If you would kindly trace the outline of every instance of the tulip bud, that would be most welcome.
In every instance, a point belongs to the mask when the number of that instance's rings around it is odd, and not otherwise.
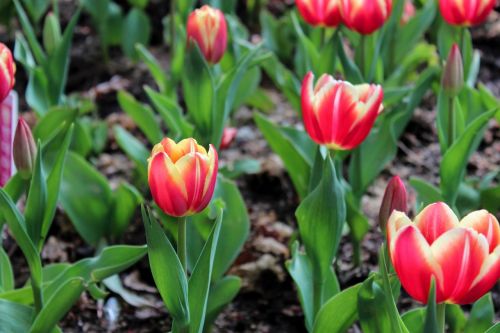
[[[456,96],[460,92],[462,88],[464,83],[463,70],[463,65],[462,58],[459,47],[454,43],[448,56],[448,58],[444,68],[442,80],[442,87],[446,93],[452,97]]]
[[[206,60],[210,63],[214,64],[219,62],[223,56],[227,45],[227,27],[225,18],[222,12],[207,5],[206,5],[194,11],[189,15],[187,25],[187,32],[188,48],[190,42],[193,41],[197,43]]]
[[[208,152],[192,138],[185,139],[177,143],[167,137],[154,147],[148,162],[148,180],[153,198],[157,204],[166,214],[177,217],[192,215],[203,210],[209,204],[214,191],[218,169],[218,154],[211,144]]]
[[[61,33],[60,24],[56,16],[51,12],[46,16],[44,25],[43,30],[43,41],[45,49],[49,55],[53,53],[56,49],[60,42],[61,38]]]
[[[306,22],[313,26],[320,26],[335,27],[341,22],[340,5],[340,0],[296,0],[296,4],[299,12]]]
[[[14,86],[15,82],[15,78],[16,66],[9,48],[2,43],[0,43],[0,103],[7,97]]]
[[[25,178],[29,178],[33,169],[35,162],[37,152],[37,148],[30,129],[28,125],[21,116],[19,119],[14,138],[13,149],[13,158],[17,169],[21,176]]]
[[[495,5],[495,0],[439,0],[439,7],[441,14],[446,22],[451,25],[462,26],[471,26],[479,24],[486,20],[487,16],[491,13]]]
[[[382,27],[389,17],[392,9],[392,0],[340,0],[341,4],[340,8],[343,22],[348,28],[364,35],[369,35],[381,27]]]
[[[405,186],[399,176],[392,177],[387,186],[383,197],[382,202],[379,213],[379,225],[382,231],[385,233],[387,222],[391,214],[395,210],[402,212],[406,214],[407,212],[407,194]]]
[[[332,76],[323,74],[314,86],[314,76],[310,71],[303,80],[301,95],[302,115],[306,131],[315,143],[326,145],[329,149],[344,150],[350,150],[361,144],[368,135],[378,115],[382,110],[383,91],[381,86],[370,84],[353,85],[345,81],[335,80]]]
[[[236,136],[237,132],[237,129],[233,127],[226,127],[228,128],[224,128],[221,142],[220,147],[221,150],[226,149],[230,146]]]

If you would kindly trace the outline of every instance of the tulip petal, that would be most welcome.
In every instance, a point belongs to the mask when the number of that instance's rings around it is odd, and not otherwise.
[[[442,202],[427,205],[415,218],[414,223],[418,227],[430,245],[445,232],[457,226],[459,222],[456,216],[449,206]]]
[[[462,219],[460,223],[460,227],[469,227],[484,235],[488,241],[489,247],[489,252],[492,252],[496,247],[500,245],[500,226],[498,221],[495,216],[491,214],[485,210],[478,210],[480,211],[475,211],[469,214]]]
[[[185,155],[175,163],[175,165],[181,176],[184,182],[188,196],[187,197],[188,206],[190,211],[196,210],[197,205],[201,201],[203,193],[204,185],[208,170],[208,159],[206,155],[202,155],[194,152]]]
[[[432,275],[437,280],[442,279],[442,273],[434,258],[430,247],[425,239],[420,232],[419,229],[412,225],[406,225],[395,236],[390,252],[391,258],[395,269],[403,287],[413,298],[422,303],[426,303],[427,301]]]
[[[465,293],[468,291],[473,281],[480,271],[482,265],[488,255],[488,244],[484,236],[469,228],[454,228],[442,234],[431,246],[431,250],[436,261],[441,267],[443,274],[443,278],[438,280],[438,284],[437,302],[450,301],[454,303]]]
[[[484,295],[486,293],[497,283],[500,278],[500,245],[487,258],[484,262],[482,266],[479,274],[473,282],[469,291],[460,298],[456,300],[458,304],[469,304],[474,302]]]
[[[180,174],[166,153],[161,152],[153,156],[150,162],[149,173],[149,184],[153,198],[160,208],[166,213],[173,216],[182,216],[188,210],[186,188],[183,180]]]
[[[302,115],[304,123],[305,128],[308,133],[314,141],[321,144],[325,142],[322,133],[321,128],[317,120],[314,106],[315,102],[315,94],[313,85],[314,83],[314,75],[312,72],[308,72],[305,77],[302,84],[301,97]]]
[[[209,203],[213,195],[217,178],[218,164],[218,155],[213,145],[210,145],[208,155],[209,170],[208,170],[204,186],[202,199],[198,206],[202,209],[206,207]]]
[[[395,235],[404,227],[412,224],[411,220],[407,217],[405,213],[396,210],[392,212],[388,220],[387,225],[387,239],[388,243],[391,248],[394,246],[393,242],[395,239]]]

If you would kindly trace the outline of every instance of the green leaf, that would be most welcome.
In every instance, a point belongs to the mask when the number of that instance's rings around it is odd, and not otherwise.
[[[239,291],[241,287],[241,278],[236,276],[227,276],[215,282],[211,286],[206,309],[205,328],[209,327],[215,320],[217,316],[224,308],[228,304],[235,298]]]
[[[299,75],[305,75],[307,70],[313,70],[316,74],[320,74],[318,67],[320,63],[320,54],[316,47],[313,43],[304,33],[299,23],[296,13],[292,11],[291,17],[294,28],[299,40],[300,44],[298,45],[301,49],[300,53],[304,56],[304,63],[300,64]]]
[[[435,281],[433,277],[430,288],[427,306],[426,307],[426,312],[424,326],[424,333],[439,333],[442,331],[439,327],[438,320],[438,310],[435,308],[438,306],[445,306],[445,304],[436,305],[436,290]]]
[[[9,291],[14,290],[15,284],[14,276],[13,272],[9,257],[2,247],[0,245],[0,292]]]
[[[340,32],[335,35],[336,37],[335,39],[338,56],[342,65],[346,79],[353,84],[359,84],[364,83],[364,80],[360,70],[350,58],[346,53],[343,42],[342,37]]]
[[[292,244],[291,254],[292,252],[291,260],[286,261],[286,267],[289,273],[292,277],[294,281],[298,291],[299,300],[304,313],[306,327],[310,332],[314,323],[315,316],[313,306],[313,272],[312,264],[307,254],[303,253],[299,251],[299,244],[297,241]]]
[[[149,106],[140,103],[130,94],[123,90],[118,92],[117,98],[120,106],[134,121],[145,135],[151,144],[155,144],[159,142],[163,139],[163,134],[158,122],[152,110]]]
[[[184,97],[189,115],[193,120],[195,126],[202,136],[208,136],[212,133],[210,131],[212,124],[212,119],[216,105],[216,95],[214,78],[208,65],[197,44],[193,43],[185,53],[184,68],[184,74],[182,77],[182,85]]]
[[[409,330],[412,333],[424,333],[423,329],[424,327],[425,316],[426,312],[425,313],[425,308],[418,308],[405,312],[401,317],[405,325]]]
[[[44,144],[50,141],[57,135],[60,134],[58,131],[66,131],[77,118],[78,116],[78,112],[75,108],[57,107],[52,109],[47,113],[43,117],[34,128],[33,133],[34,137],[42,141]],[[59,149],[60,141],[55,146]],[[49,153],[46,147],[43,148]]]
[[[387,312],[386,298],[381,282],[376,280],[377,275],[373,274],[371,277],[364,281],[358,293],[358,313],[362,331],[367,333],[372,332],[392,332],[392,328],[388,313]]]
[[[223,212],[221,208],[219,208],[218,216],[211,233],[200,255],[189,280],[189,310],[190,314],[189,331],[191,333],[201,333],[204,326],[207,308],[212,273],[217,246],[222,223]]]
[[[126,183],[121,183],[113,193],[114,207],[108,234],[117,237],[121,236],[125,231],[134,215],[139,205],[143,200],[142,196],[136,188]]]
[[[36,316],[29,332],[32,333],[44,333],[52,331],[58,323],[76,302],[79,298],[81,294],[85,289],[84,281],[81,277],[76,277],[65,281],[45,304],[40,313]]]
[[[44,212],[41,233],[41,240],[38,246],[42,246],[51,226],[53,220],[56,213],[57,203],[59,199],[59,192],[60,192],[64,166],[66,162],[66,157],[73,134],[73,126],[69,128],[57,154],[55,162],[50,171],[47,180],[47,200]]]
[[[24,34],[29,44],[31,50],[38,64],[44,63],[46,56],[43,51],[41,46],[38,41],[32,25],[31,25],[30,21],[23,8],[19,2],[19,0],[13,0]]]
[[[126,15],[123,25],[122,48],[125,54],[130,58],[137,61],[139,57],[135,47],[138,44],[148,45],[151,33],[151,22],[147,14],[142,10],[142,9],[134,8]]]
[[[143,257],[147,252],[146,246],[134,246],[118,245],[104,248],[97,257],[83,259],[67,267],[44,288],[43,293],[46,299],[52,298],[57,292],[60,286],[70,279],[78,277],[83,279],[87,285],[95,284],[130,267]]]
[[[115,139],[118,145],[134,163],[143,181],[146,182],[147,180],[147,160],[150,156],[150,152],[144,145],[144,144],[122,127],[116,124],[113,128]]]
[[[336,175],[335,167],[330,157],[327,157],[323,166],[323,175],[321,181],[314,191],[309,194],[301,203],[296,212],[297,219],[301,238],[305,246],[307,255],[310,257],[314,266],[319,269],[321,275],[312,277],[316,280],[324,281],[329,271],[338,248],[346,216],[346,209],[343,189]]]
[[[344,290],[333,297],[325,303],[317,315],[312,332],[314,333],[337,332],[344,332],[353,325],[357,318],[357,295],[361,287],[361,284],[357,284]]]
[[[463,311],[459,305],[453,304],[447,304],[446,307],[446,314],[445,312],[446,322],[450,333],[458,333],[463,332],[467,321]]]
[[[274,152],[280,156],[300,197],[306,197],[309,184],[309,176],[316,144],[309,138],[305,132],[289,128],[278,127],[266,118],[258,113],[254,113],[254,118],[255,122]],[[294,139],[301,139],[299,141]]]
[[[42,165],[42,150],[39,140],[37,150],[36,159],[34,167],[24,215],[28,234],[31,240],[37,247],[42,237],[43,215],[44,217],[47,200],[47,185],[45,181],[45,176]]]
[[[49,87],[49,82],[47,77],[41,67],[36,67],[29,75],[28,85],[26,89],[26,100],[29,106],[32,107],[38,116],[42,116],[46,114],[48,109],[52,105],[52,101],[50,100]]]
[[[62,183],[60,189],[60,199],[62,206],[77,230],[87,243],[95,246],[106,234],[111,214],[110,208],[113,204],[113,200],[112,193],[106,178],[100,173],[82,157],[70,151],[67,156],[64,170]]]
[[[188,286],[187,279],[179,259],[173,247],[159,224],[155,221],[151,221],[149,213],[146,213],[144,206],[142,209],[142,216],[146,231],[146,235],[148,246],[148,253],[151,270],[156,285],[168,310],[174,319],[182,325],[187,325],[190,321],[190,309],[188,301]]]
[[[52,105],[59,104],[63,95],[67,80],[69,68],[71,41],[75,27],[80,15],[81,10],[79,7],[76,12],[72,17],[65,30],[58,46],[53,52],[50,57],[48,57],[46,62],[42,63],[46,75],[49,81],[49,96],[51,96]]]
[[[496,333],[500,332],[500,323],[496,323],[496,324],[489,328],[485,333]]]
[[[496,110],[493,110],[486,113],[477,118],[466,128],[464,132],[447,151],[443,157],[440,167],[441,185],[441,189],[443,197],[449,205],[453,206],[457,197],[459,186],[464,177],[466,166],[469,158],[476,149],[480,142],[485,129],[488,123],[489,119],[495,115]]]
[[[233,69],[228,73],[223,76],[216,89],[215,110],[213,114],[211,114],[212,120],[211,137],[211,141],[217,148],[220,144],[224,127],[236,100],[239,86],[244,76],[248,69],[258,57],[258,52],[260,51],[261,43],[249,51],[245,56],[241,57]]]
[[[232,181],[218,175],[218,177],[212,201],[215,203],[217,199],[221,199],[224,203],[224,213],[222,218],[221,233],[224,235],[231,235],[231,237],[224,237],[219,239],[217,247],[217,255],[215,258],[212,276],[214,280],[220,279],[226,271],[230,268],[234,261],[238,256],[244,244],[248,237],[250,230],[250,221],[244,200],[236,184]]]
[[[417,193],[418,198],[418,202],[417,206],[426,206],[434,202],[443,201],[440,189],[424,180],[416,177],[412,177],[409,182],[414,189]]]
[[[135,47],[139,57],[147,66],[161,93],[165,93],[167,90],[168,83],[166,74],[160,64],[157,60],[148,50],[143,44],[136,44]]]
[[[2,332],[9,333],[24,333],[29,332],[33,315],[34,310],[30,307],[13,302],[8,301],[0,299],[0,325]]]
[[[471,312],[468,320],[463,333],[468,333],[483,332],[487,331],[494,323],[495,312],[490,292],[482,297],[477,301],[473,304]]]
[[[9,196],[5,192],[1,187],[0,190],[0,211],[7,223],[11,232],[22,251],[28,263],[30,270],[31,278],[33,283],[38,286],[41,284],[42,272],[41,260],[37,249],[31,240],[26,229],[26,225],[24,219]]]
[[[184,138],[192,136],[193,132],[193,126],[186,120],[180,107],[177,103],[168,97],[157,92],[146,86],[145,89],[146,93],[166,125],[169,131],[169,137],[177,141]]]

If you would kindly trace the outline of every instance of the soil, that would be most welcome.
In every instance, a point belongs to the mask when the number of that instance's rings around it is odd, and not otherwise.
[[[289,255],[288,244],[296,229],[294,212],[298,204],[298,198],[279,158],[272,152],[253,122],[252,113],[256,111],[243,106],[236,112],[235,123],[239,130],[233,146],[220,153],[221,163],[230,163],[242,156],[258,159],[262,167],[259,173],[240,177],[237,182],[247,205],[252,225],[250,237],[230,273],[238,275],[243,279],[243,288],[237,297],[216,320],[213,332],[260,332],[283,332],[294,333],[305,332],[303,316],[292,281],[283,266]],[[348,287],[365,279],[370,271],[377,270],[377,252],[383,238],[375,223],[382,195],[389,178],[396,174],[407,180],[411,176],[417,176],[437,184],[440,154],[435,125],[435,100],[430,94],[416,111],[399,145],[397,157],[382,173],[370,188],[364,198],[362,207],[372,227],[362,244],[362,264],[357,268],[352,261],[352,247],[347,239],[343,239],[335,267],[342,287]],[[116,100],[116,91],[124,88],[140,99],[146,100],[141,86],[154,83],[144,65],[132,63],[122,55],[119,49],[112,48],[108,64],[103,61],[99,40],[89,18],[84,14],[76,29],[72,50],[68,92],[82,93],[93,98],[97,104],[98,114],[111,125],[117,122],[134,131],[134,123],[122,113]],[[168,314],[162,305],[149,271],[146,258],[121,275],[123,285],[151,301],[156,306],[144,308],[136,308],[129,305],[113,293],[104,301],[97,302],[85,294],[63,320],[61,326],[64,332],[167,332],[171,323]],[[59,210],[42,257],[45,263],[65,261],[71,262],[93,255],[94,251],[76,234],[64,212]],[[482,54],[482,66],[478,78],[500,99],[500,14],[495,14],[487,26],[473,32],[474,44]],[[471,159],[469,174],[480,177],[497,168],[500,163],[500,131],[498,123],[492,121],[480,149]],[[120,179],[129,179],[131,164],[115,144],[110,130],[110,142],[104,153],[91,159],[112,183]],[[166,67],[168,61],[168,49],[163,43],[161,19],[166,15],[165,3],[152,0],[148,9],[154,28],[151,50]],[[268,116],[277,123],[300,126],[301,121],[296,113],[273,86],[266,84],[266,91],[276,104],[276,109]],[[4,244],[15,266],[17,285],[22,285],[28,277],[28,272],[21,252],[13,240],[8,236]],[[141,220],[138,215],[118,244],[145,244],[145,238]],[[26,83],[20,65],[16,89],[22,97]],[[401,308],[408,309],[416,305],[411,299],[403,294],[400,302]],[[60,11],[67,16],[74,8],[73,2],[65,0]],[[270,10],[280,12],[286,2],[269,1]],[[498,285],[493,292],[495,308],[500,310],[500,295]],[[21,104],[21,108],[29,118],[28,106]],[[415,194],[410,191],[410,200],[415,201]],[[351,332],[360,332],[359,328],[354,327]]]

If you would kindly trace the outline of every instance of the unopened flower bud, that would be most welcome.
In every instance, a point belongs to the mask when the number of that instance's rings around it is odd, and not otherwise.
[[[220,147],[221,150],[226,149],[229,147],[234,140],[237,134],[237,129],[233,127],[226,127],[228,128],[224,128],[221,142]]]
[[[37,148],[31,131],[28,125],[21,116],[17,126],[13,144],[13,158],[17,169],[21,176],[25,178],[29,178],[33,169],[37,152]]]
[[[452,97],[454,97],[460,92],[462,88],[464,83],[463,66],[462,57],[459,48],[457,44],[453,44],[453,45],[448,56],[448,58],[444,68],[442,80],[442,87],[446,93]]]
[[[395,210],[402,212],[406,214],[408,209],[407,208],[407,194],[405,186],[399,176],[394,176],[389,182],[387,186],[383,197],[382,202],[379,213],[379,225],[382,231],[385,233],[387,222],[392,212]]]

